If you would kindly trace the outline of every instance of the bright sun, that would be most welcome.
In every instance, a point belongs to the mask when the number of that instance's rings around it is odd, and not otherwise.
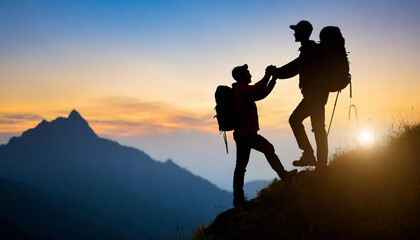
[[[370,129],[364,128],[366,129],[362,129],[360,132],[359,140],[361,145],[365,146],[369,146],[373,145],[374,141],[374,134],[372,130]]]

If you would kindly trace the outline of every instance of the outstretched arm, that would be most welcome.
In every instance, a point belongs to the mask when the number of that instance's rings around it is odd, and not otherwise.
[[[274,75],[275,78],[281,79],[285,79],[293,77],[297,75],[298,74],[299,58],[296,58],[296,59],[281,67],[277,69]]]

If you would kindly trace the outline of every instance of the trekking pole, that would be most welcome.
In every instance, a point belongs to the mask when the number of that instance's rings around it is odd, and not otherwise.
[[[330,129],[332,124],[333,118],[335,112],[336,106],[338,99],[338,98],[340,91],[338,91],[337,94],[334,105],[332,114],[329,125],[327,133],[327,137],[329,135]]]
[[[228,150],[228,146],[226,132],[227,131],[223,131],[223,136],[225,143],[225,145],[226,149],[228,155],[229,154]]]

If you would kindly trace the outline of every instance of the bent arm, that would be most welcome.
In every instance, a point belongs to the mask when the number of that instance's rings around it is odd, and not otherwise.
[[[240,93],[243,94],[249,94],[254,95],[262,91],[266,86],[270,77],[270,75],[269,74],[265,74],[263,78],[259,81],[253,85],[242,86],[240,89]]]
[[[255,101],[258,101],[263,99],[269,95],[273,89],[276,83],[275,78],[272,78],[272,79],[265,88],[264,88],[254,96]]]
[[[263,78],[252,86],[253,87],[255,92],[253,93],[257,93],[261,91],[266,87],[271,75],[266,73]]]

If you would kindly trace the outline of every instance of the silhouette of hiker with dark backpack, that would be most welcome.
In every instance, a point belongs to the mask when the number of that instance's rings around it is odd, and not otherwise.
[[[293,166],[315,166],[320,169],[327,165],[328,151],[328,145],[327,134],[325,128],[325,106],[327,102],[329,94],[329,90],[323,72],[324,67],[322,60],[322,54],[320,46],[313,41],[309,39],[313,29],[312,25],[307,21],[303,20],[296,25],[291,25],[290,28],[294,30],[295,41],[302,43],[299,49],[300,53],[299,57],[287,64],[277,69],[275,77],[281,79],[291,78],[299,74],[299,87],[304,97],[291,115],[289,121],[291,127],[298,144],[299,148],[303,150],[303,153],[299,160],[293,162]],[[309,141],[302,122],[308,117],[310,117],[312,127],[315,137],[317,149],[317,161],[314,155],[314,151]]]
[[[236,164],[234,172],[233,185],[234,194],[233,207],[242,206],[246,201],[243,189],[246,167],[249,161],[251,148],[263,153],[267,159],[270,165],[277,173],[282,180],[287,180],[291,178],[297,173],[296,169],[288,172],[284,168],[275,152],[273,145],[262,136],[258,134],[259,126],[257,108],[255,102],[263,99],[269,95],[276,83],[275,79],[269,80],[276,68],[275,66],[270,66],[266,68],[265,76],[259,81],[253,85],[249,85],[251,82],[251,75],[246,65],[235,67],[232,72],[232,76],[237,82],[232,84],[234,98],[236,111],[236,119],[233,136],[236,143],[237,154],[236,159]]]

